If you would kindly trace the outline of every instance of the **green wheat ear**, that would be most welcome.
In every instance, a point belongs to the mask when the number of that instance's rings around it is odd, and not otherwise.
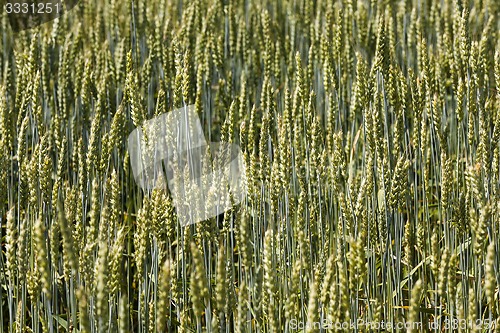
[[[421,297],[425,291],[425,287],[424,283],[419,279],[414,285],[411,293],[410,306],[410,310],[408,316],[408,321],[411,325],[410,332],[418,332],[419,330],[418,325],[422,324],[420,315],[421,303]]]
[[[190,247],[193,255],[193,273],[190,282],[191,287],[190,291],[190,295],[193,303],[193,309],[198,322],[205,308],[205,303],[208,296],[208,292],[206,280],[205,265],[200,251],[198,247],[195,243],[191,243]]]

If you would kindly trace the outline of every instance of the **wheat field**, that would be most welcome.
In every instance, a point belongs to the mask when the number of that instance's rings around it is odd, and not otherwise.
[[[251,332],[500,332],[500,3],[496,0],[83,0],[60,18],[23,31],[13,31],[3,6],[0,18],[0,333]],[[244,156],[248,192],[243,201],[219,216],[187,226],[181,226],[168,188],[140,189],[134,178],[126,139],[147,120],[192,104],[208,141],[238,144]]]

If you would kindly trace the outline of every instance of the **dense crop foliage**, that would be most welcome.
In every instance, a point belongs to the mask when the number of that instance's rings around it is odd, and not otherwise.
[[[462,331],[500,331],[499,283],[500,219],[500,3],[496,0],[315,0],[225,0],[153,1],[82,0],[75,9],[61,18],[30,30],[13,33],[3,13],[0,34],[0,215],[1,246],[0,267],[0,332],[210,332],[293,331],[298,326],[311,333],[327,328],[315,322],[423,323],[423,327],[410,330],[457,331],[444,325],[455,320],[498,324],[463,327]],[[179,225],[170,194],[161,188],[143,192],[133,179],[126,143],[128,134],[149,118],[194,103],[209,141],[224,141],[239,144],[246,160],[249,192],[246,200],[220,217],[185,227]],[[372,331],[405,331],[379,328]]]

